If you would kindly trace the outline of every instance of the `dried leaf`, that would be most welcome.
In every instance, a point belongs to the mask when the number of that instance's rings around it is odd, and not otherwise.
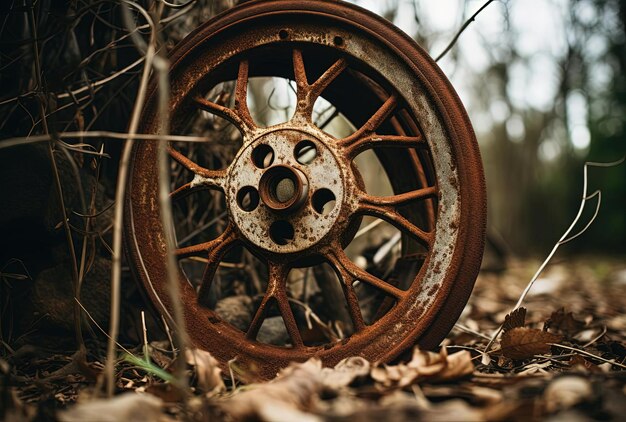
[[[554,412],[561,409],[568,409],[584,401],[591,399],[593,392],[591,385],[586,379],[578,376],[564,376],[554,380],[546,389],[544,394],[546,406],[549,412]]]
[[[65,411],[57,413],[58,420],[64,422],[102,421],[102,422],[159,420],[162,416],[162,401],[157,397],[147,394],[126,393],[109,399],[90,400],[84,403],[79,403]]]
[[[198,349],[185,349],[185,357],[187,364],[195,367],[195,371],[198,379],[198,387],[202,390],[208,393],[213,393],[225,390],[225,386],[221,376],[221,371],[216,360],[209,352]]]
[[[515,327],[504,333],[501,342],[501,353],[505,356],[514,359],[525,359],[533,357],[534,355],[548,353],[550,352],[550,343],[555,343],[561,340],[561,336],[540,330],[524,327]]]
[[[578,371],[591,372],[603,372],[597,365],[580,355],[576,354],[570,358],[569,362],[570,368]]]
[[[544,323],[544,330],[549,330],[559,332],[569,337],[577,333],[586,327],[586,322],[575,319],[572,312],[566,312],[563,307],[552,313],[549,319]]]
[[[344,359],[337,364],[334,368],[323,368],[321,374],[324,386],[333,389],[338,389],[352,384],[357,378],[361,378],[367,376],[370,372],[370,364],[366,359],[356,356]]]
[[[384,386],[390,386],[395,385],[399,387],[403,387],[418,381],[428,380],[433,382],[454,380],[468,375],[472,373],[474,368],[469,351],[463,351],[448,355],[446,348],[442,348],[439,353],[423,351],[416,347],[413,351],[413,355],[410,363],[390,366],[376,367],[372,369],[371,375],[373,379]]]
[[[514,328],[520,327],[524,327],[525,323],[525,319],[527,310],[523,306],[514,310],[504,317],[505,319],[502,328],[505,333],[510,330]]]
[[[310,407],[312,400],[323,388],[321,377],[322,368],[320,359],[313,358],[303,363],[294,364],[283,370],[273,381],[263,384],[251,385],[237,393],[230,398],[222,402],[221,408],[232,417],[237,420],[307,420],[315,421],[319,419],[314,416],[302,413]]]

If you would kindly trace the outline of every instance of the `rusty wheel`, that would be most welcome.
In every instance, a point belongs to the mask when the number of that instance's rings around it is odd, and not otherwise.
[[[476,277],[482,255],[486,213],[483,174],[477,144],[464,108],[445,76],[425,52],[390,23],[361,8],[335,1],[283,1],[249,1],[204,24],[176,47],[171,58],[172,132],[182,134],[213,134],[205,144],[170,145],[180,276],[185,318],[193,343],[211,352],[225,368],[233,358],[244,376],[269,378],[290,361],[317,356],[329,365],[354,354],[378,361],[390,360],[415,343],[433,348],[445,337],[466,303]],[[167,293],[164,249],[157,197],[156,144],[139,141],[134,147],[132,174],[127,200],[126,239],[131,266],[158,312],[168,317],[171,301]],[[284,80],[295,96],[286,122],[259,122],[259,111],[269,103],[251,95],[253,85],[264,87],[268,80]],[[389,192],[375,192],[367,185],[372,176],[358,163],[360,155],[381,168],[374,178],[388,180]],[[333,109],[331,115],[351,124],[353,129],[330,130],[319,109],[321,101]],[[152,95],[143,115],[143,131],[156,132],[156,97]],[[368,238],[368,244],[353,245],[381,220],[388,230]],[[283,340],[261,338],[277,323],[282,328]],[[235,130],[216,130],[231,125]],[[251,312],[237,313],[242,306]]]

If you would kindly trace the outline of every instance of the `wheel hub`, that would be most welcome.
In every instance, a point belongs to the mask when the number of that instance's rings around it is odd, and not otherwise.
[[[348,207],[344,200],[353,177],[352,172],[342,167],[332,146],[330,137],[317,131],[288,127],[272,129],[258,136],[240,151],[229,173],[226,192],[230,214],[243,237],[256,246],[266,251],[281,253],[301,252],[315,246],[320,248],[320,243],[333,228],[344,229],[347,223],[346,218],[339,218],[342,210]]]

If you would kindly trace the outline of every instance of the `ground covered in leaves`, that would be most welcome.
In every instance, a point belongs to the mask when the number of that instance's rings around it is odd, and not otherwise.
[[[117,394],[113,399],[101,399],[103,350],[97,342],[88,344],[87,359],[78,359],[70,352],[59,350],[63,343],[26,345],[7,354],[0,362],[1,416],[6,420],[116,421],[121,420],[266,420],[270,421],[411,420],[564,420],[620,420],[626,412],[626,263],[622,260],[565,258],[552,263],[537,282],[521,308],[511,311],[540,262],[510,262],[507,271],[499,273],[482,273],[470,301],[457,325],[437,353],[415,349],[401,362],[383,365],[357,357],[346,359],[333,368],[325,368],[315,359],[287,367],[273,381],[243,386],[236,379],[236,364],[230,373],[221,373],[209,353],[188,349],[174,360],[168,341],[128,347],[118,367]],[[191,388],[182,388],[173,375],[177,362],[182,365]],[[503,331],[487,355],[483,353],[491,337],[503,323]]]

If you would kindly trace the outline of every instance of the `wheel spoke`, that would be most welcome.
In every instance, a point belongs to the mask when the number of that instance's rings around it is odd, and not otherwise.
[[[372,148],[385,147],[408,148],[425,148],[427,145],[423,137],[419,136],[384,135],[383,135],[372,134],[369,136],[365,136],[358,138],[347,138],[342,141],[343,144],[346,149],[346,154],[353,158],[365,150]]]
[[[192,182],[188,182],[181,186],[176,189],[170,193],[170,198],[174,201],[181,199],[194,192],[195,191],[200,189],[200,188],[196,186],[192,186]]]
[[[356,293],[353,285],[356,280],[356,278],[351,275],[347,268],[350,262],[351,262],[340,247],[338,246],[334,248],[339,252],[331,252],[326,255],[326,257],[340,279],[342,288],[347,304],[348,311],[355,333],[363,330],[366,325],[363,318]]]
[[[297,89],[297,103],[295,117],[310,122],[312,117],[313,109],[315,102],[325,89],[347,66],[347,62],[344,58],[340,58],[329,67],[313,84],[309,84],[301,50],[293,49],[293,63],[294,73]]]
[[[351,283],[357,280],[371,285],[379,289],[385,293],[399,300],[403,298],[406,294],[403,290],[399,289],[391,284],[386,282],[362,269],[351,261],[340,246],[335,246],[332,250],[332,258],[336,263],[335,265],[341,266],[343,270],[351,279]]]
[[[235,109],[248,128],[256,128],[256,126],[251,115],[247,102],[247,89],[249,77],[249,64],[248,60],[243,60],[240,62],[235,91]]]
[[[229,108],[208,100],[200,96],[196,96],[193,100],[199,108],[210,113],[221,117],[227,120],[236,126],[243,134],[245,138],[249,138],[257,129],[252,122],[252,118],[248,119],[240,114],[240,110]]]
[[[213,179],[217,180],[225,176],[225,171],[221,170],[211,170],[203,167],[199,165],[180,152],[175,149],[170,145],[168,148],[168,152],[171,157],[186,169],[199,176],[206,179]],[[215,185],[219,187],[219,183],[216,182]]]
[[[207,259],[208,261],[203,274],[202,280],[198,294],[198,301],[202,304],[209,304],[209,294],[212,284],[214,278],[219,265],[225,254],[229,250],[234,246],[238,239],[235,231],[233,230],[230,224],[222,234],[212,241],[205,243],[204,245],[212,244],[207,249],[209,253]]]
[[[361,201],[365,204],[376,206],[398,206],[403,205],[412,201],[416,201],[421,199],[434,198],[437,196],[437,187],[435,186],[418,189],[404,193],[391,196],[375,196],[364,193],[361,194]]]
[[[246,332],[246,337],[251,340],[256,340],[259,331],[264,321],[265,321],[268,308],[268,304],[269,304],[271,300],[275,300],[273,296],[270,296],[266,294],[263,298],[261,303],[255,314],[247,331]]]
[[[341,140],[340,144],[346,148],[350,148],[352,144],[365,137],[369,137],[374,134],[381,124],[389,117],[396,107],[397,103],[397,99],[395,94],[391,94],[385,101],[379,109],[371,116],[367,122],[351,135]]]
[[[429,248],[432,241],[432,232],[426,232],[416,226],[402,215],[393,207],[389,205],[377,205],[363,201],[359,204],[358,212],[363,214],[377,217],[390,223],[400,230],[412,236],[425,246]]]
[[[305,99],[309,86],[307,79],[306,72],[301,51],[297,49],[293,49],[293,67],[295,80],[297,88],[297,92],[298,100]]]
[[[311,87],[311,93],[314,97],[312,100],[312,102],[319,97],[324,90],[332,81],[336,79],[347,66],[347,62],[344,58],[340,58],[323,73]]]
[[[229,248],[233,246],[234,242],[238,240],[235,231],[230,224],[221,235],[214,239],[204,243],[178,248],[174,252],[174,253],[178,259],[181,259],[193,256],[201,256],[208,252],[209,254],[209,262],[213,257],[221,259],[221,254],[225,253]]]
[[[267,313],[269,304],[273,300],[275,300],[287,331],[295,348],[303,347],[303,342],[294,316],[289,303],[286,287],[286,280],[288,269],[285,265],[278,264],[271,262],[269,264],[269,276],[267,289],[263,299],[253,318],[249,328],[246,333],[246,337],[250,339],[256,339]]]
[[[292,310],[290,306],[286,291],[284,288],[278,290],[276,296],[277,304],[287,331],[291,339],[294,348],[298,348],[303,347],[303,341]]]

